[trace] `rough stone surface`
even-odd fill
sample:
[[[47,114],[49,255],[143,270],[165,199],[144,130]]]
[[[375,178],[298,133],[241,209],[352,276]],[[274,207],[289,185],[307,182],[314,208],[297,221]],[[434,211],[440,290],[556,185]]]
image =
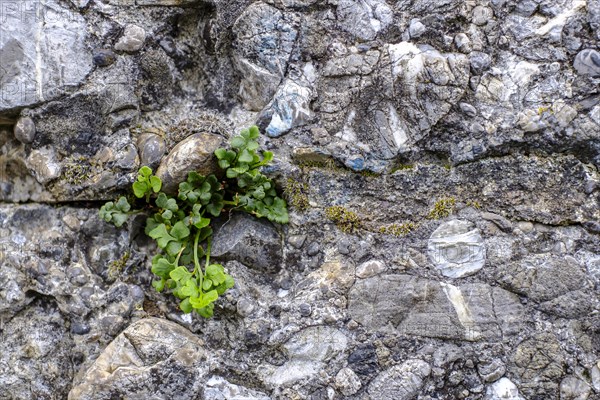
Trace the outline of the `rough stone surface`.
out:
[[[88,398],[137,398],[374,399],[594,399],[600,397],[599,333],[600,283],[600,118],[599,77],[600,3],[588,0],[276,0],[34,0],[0,5],[0,339],[0,399],[62,399],[82,388]],[[212,320],[183,314],[172,295],[152,289],[151,259],[157,248],[143,233],[146,215],[135,216],[120,230],[101,222],[98,215],[99,204],[128,194],[140,165],[151,165],[172,191],[192,168],[204,173],[216,172],[213,152],[241,129],[258,124],[261,148],[274,152],[275,162],[263,169],[289,204],[290,223],[279,227],[229,209],[212,222],[215,233],[213,253],[235,279],[235,286],[218,300]],[[140,359],[177,343],[193,347],[192,358],[160,353],[160,361]],[[343,206],[353,221],[351,228],[326,217],[328,207]],[[109,356],[136,364],[106,372],[98,366]],[[153,326],[146,339],[130,334],[145,321]],[[452,206],[436,215],[443,198]]]
[[[211,255],[216,258],[226,260],[236,260],[256,270],[266,272],[277,272],[281,268],[282,258],[282,240],[280,234],[272,224],[266,221],[242,214],[236,213],[215,231]]]
[[[184,328],[172,322],[150,318],[141,320],[131,325],[111,342],[93,364],[81,377],[69,393],[69,400],[86,399],[107,399],[116,397],[161,397],[168,396],[181,399],[194,399],[201,395],[204,388],[203,381],[208,369],[206,361],[207,355],[200,340]]]

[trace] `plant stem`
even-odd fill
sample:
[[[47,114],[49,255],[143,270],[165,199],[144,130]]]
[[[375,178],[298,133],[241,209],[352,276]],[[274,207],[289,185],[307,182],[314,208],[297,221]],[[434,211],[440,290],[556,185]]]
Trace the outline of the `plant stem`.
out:
[[[198,284],[200,291],[201,294],[202,292],[202,288],[203,272],[200,266],[198,256],[198,243],[200,234],[200,230],[197,231],[194,241],[194,265],[195,263],[194,274],[198,273],[197,278]]]

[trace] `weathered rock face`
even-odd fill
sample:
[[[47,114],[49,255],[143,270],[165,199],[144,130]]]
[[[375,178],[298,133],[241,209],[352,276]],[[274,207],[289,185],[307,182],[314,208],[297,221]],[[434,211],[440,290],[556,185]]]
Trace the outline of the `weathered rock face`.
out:
[[[172,322],[152,318],[141,320],[131,325],[112,342],[81,377],[69,393],[69,400],[86,399],[109,399],[117,396],[122,397],[151,398],[157,396],[161,398],[170,392],[175,399],[195,399],[202,395],[204,377],[208,370],[206,359],[207,355],[200,340],[184,328]],[[180,390],[185,386],[185,391]]]
[[[600,318],[600,172],[600,3],[590,0],[328,0],[33,0],[0,3],[0,388],[0,398],[147,399],[195,398],[220,399],[594,399],[600,397]],[[290,224],[280,227],[232,210],[215,219],[212,255],[227,268],[237,284],[218,301],[211,321],[182,314],[173,298],[151,288],[150,258],[157,250],[143,233],[145,215],[133,218],[119,231],[98,219],[99,203],[125,195],[141,165],[152,166],[173,194],[189,171],[217,172],[213,151],[240,129],[254,124],[261,128],[260,146],[275,153],[275,163],[265,169],[290,205]],[[354,217],[351,229],[327,218],[330,206],[341,206]]]

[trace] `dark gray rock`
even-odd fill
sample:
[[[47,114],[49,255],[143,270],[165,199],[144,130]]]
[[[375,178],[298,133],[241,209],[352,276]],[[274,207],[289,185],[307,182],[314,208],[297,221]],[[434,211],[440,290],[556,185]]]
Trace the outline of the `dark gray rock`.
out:
[[[263,219],[258,219],[243,213],[233,213],[229,220],[215,230],[211,254],[216,259],[238,261],[251,268],[261,271],[270,273],[279,271],[282,266],[282,239],[276,228],[269,222]]]

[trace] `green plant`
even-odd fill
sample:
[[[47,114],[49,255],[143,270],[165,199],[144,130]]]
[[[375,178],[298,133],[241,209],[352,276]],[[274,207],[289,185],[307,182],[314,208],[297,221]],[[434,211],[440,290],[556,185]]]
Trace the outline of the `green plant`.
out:
[[[325,211],[327,217],[336,224],[340,230],[347,233],[351,233],[356,231],[362,228],[362,222],[358,215],[354,212],[347,209],[341,206],[331,206],[333,207],[328,207]]]
[[[260,167],[268,164],[273,158],[272,152],[258,152],[258,128],[253,126],[231,140],[231,149],[220,148],[215,151],[219,166],[226,171],[227,180],[221,181],[214,175],[203,176],[193,171],[188,173],[186,181],[180,183],[177,197],[172,197],[161,191],[162,181],[146,166],[142,167],[133,186],[133,192],[138,201],[145,203],[142,209],[133,210],[125,197],[120,197],[117,202],[107,202],[100,210],[101,218],[119,227],[125,223],[129,215],[140,212],[151,212],[146,221],[145,233],[155,240],[161,252],[152,258],[152,272],[159,278],[152,283],[156,290],[160,292],[167,290],[181,300],[179,306],[186,314],[194,310],[200,315],[207,318],[213,315],[215,301],[230,288],[234,286],[234,279],[226,273],[222,265],[211,262],[212,219],[218,217],[225,210],[239,209],[278,223],[288,223],[287,204],[277,196],[274,183],[260,172]],[[206,261],[201,265],[202,257]]]
[[[427,217],[429,219],[439,219],[447,217],[453,213],[456,203],[455,198],[450,197],[448,198],[443,198],[435,202],[433,209],[429,213]]]
[[[405,236],[415,229],[417,226],[414,222],[407,222],[400,224],[393,224],[385,226],[380,227],[379,230],[380,233],[385,234],[396,236]]]
[[[310,207],[308,195],[307,194],[309,190],[308,184],[306,182],[296,179],[288,178],[286,182],[286,186],[284,192],[287,198],[289,204],[296,209],[300,211],[306,210]]]

